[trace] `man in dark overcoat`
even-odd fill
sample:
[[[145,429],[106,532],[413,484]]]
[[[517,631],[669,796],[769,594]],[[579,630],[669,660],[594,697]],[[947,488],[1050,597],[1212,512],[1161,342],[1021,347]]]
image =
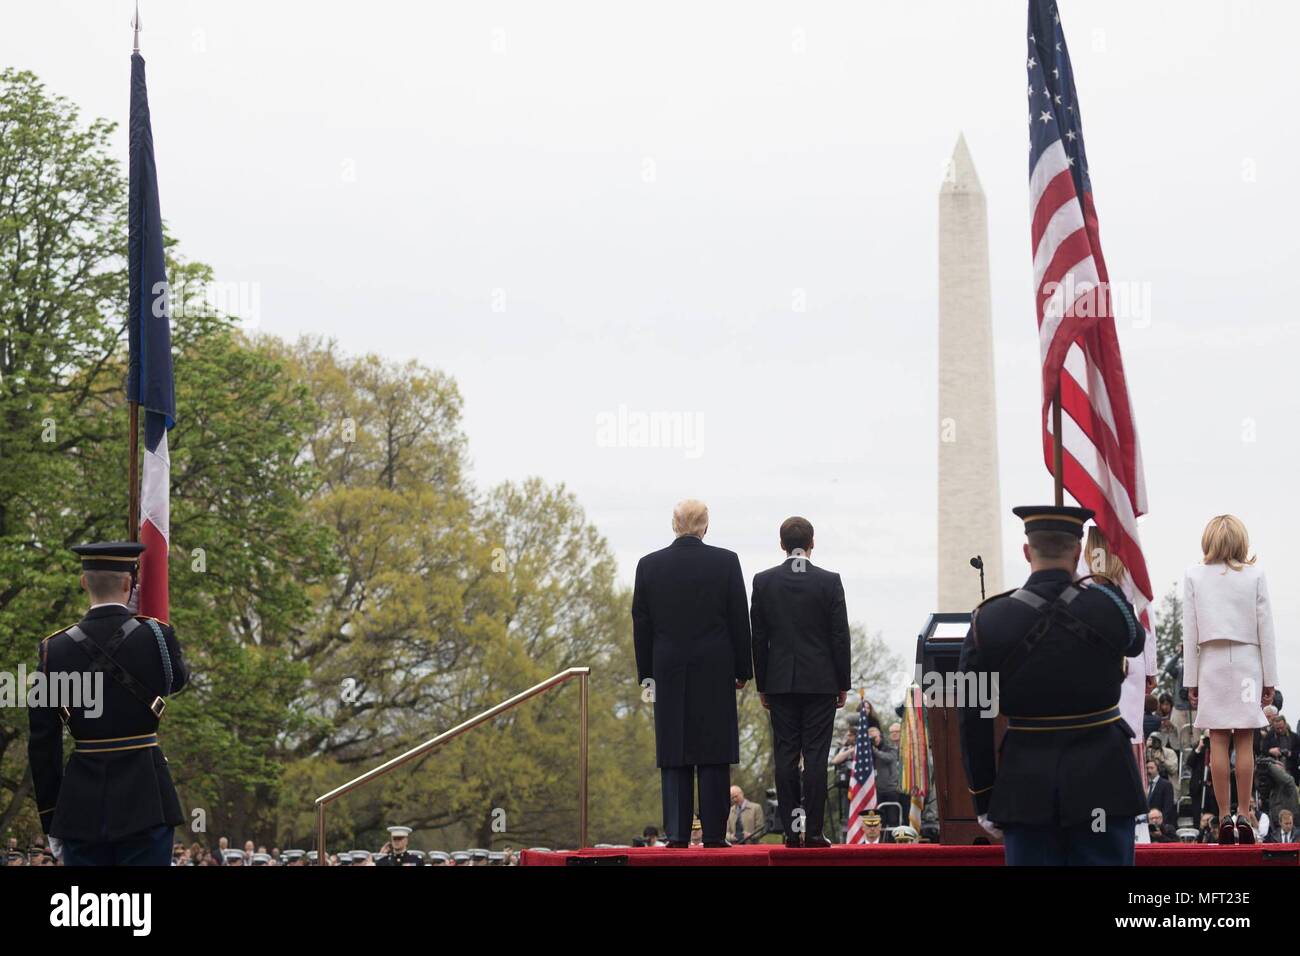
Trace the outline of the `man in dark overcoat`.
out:
[[[673,514],[674,543],[641,559],[636,570],[632,609],[636,664],[643,698],[653,704],[656,735],[656,761],[661,770],[665,830],[669,847],[689,846],[696,779],[699,791],[699,815],[705,847],[724,847],[729,798],[730,765],[739,761],[736,693],[752,678],[749,617],[744,579],[737,554],[702,542],[708,528],[708,509],[701,501],[690,499],[678,503]]]

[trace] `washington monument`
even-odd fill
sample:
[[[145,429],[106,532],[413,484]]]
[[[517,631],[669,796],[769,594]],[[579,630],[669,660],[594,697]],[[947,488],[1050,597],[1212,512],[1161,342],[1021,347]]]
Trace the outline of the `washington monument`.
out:
[[[979,574],[969,563],[976,554],[983,557],[987,594],[1002,591],[1001,525],[986,201],[963,135],[958,138],[939,193],[939,358],[938,611],[968,611],[980,602]]]

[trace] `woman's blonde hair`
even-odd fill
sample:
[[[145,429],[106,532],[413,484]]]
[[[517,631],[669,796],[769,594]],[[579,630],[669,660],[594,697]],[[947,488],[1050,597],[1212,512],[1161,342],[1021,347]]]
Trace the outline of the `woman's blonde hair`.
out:
[[[1241,570],[1244,565],[1256,563],[1255,555],[1248,556],[1249,548],[1249,537],[1246,527],[1236,516],[1227,514],[1214,517],[1208,522],[1202,536],[1201,543],[1204,565],[1222,563],[1235,570]]]
[[[1123,561],[1110,548],[1108,541],[1103,533],[1096,525],[1089,528],[1085,545],[1085,556],[1089,570],[1093,577],[1107,582],[1117,587],[1121,585],[1127,573],[1127,569]]]

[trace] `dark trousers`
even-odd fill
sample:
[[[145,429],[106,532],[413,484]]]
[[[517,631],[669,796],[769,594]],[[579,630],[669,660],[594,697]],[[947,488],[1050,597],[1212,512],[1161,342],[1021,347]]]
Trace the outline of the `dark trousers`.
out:
[[[66,866],[170,866],[172,853],[174,828],[170,826],[160,826],[112,843],[102,843],[72,840],[64,840],[62,863]]]
[[[703,843],[724,843],[730,796],[730,764],[719,764],[661,768],[661,777],[665,835],[669,842],[690,842],[693,821],[695,780],[698,776],[699,808]]]
[[[824,837],[823,827],[827,792],[826,768],[837,702],[837,694],[767,694],[766,698],[773,730],[776,786],[779,812],[786,839],[797,838],[799,834],[794,825],[795,810],[802,805],[804,813],[802,831],[805,838]],[[802,775],[800,769],[800,757],[804,759]]]
[[[1133,866],[1135,862],[1135,839],[1134,816],[1108,818],[1105,831],[1094,832],[1090,823],[1069,827],[1007,825],[1003,827],[1004,835],[1005,863],[1009,866]]]

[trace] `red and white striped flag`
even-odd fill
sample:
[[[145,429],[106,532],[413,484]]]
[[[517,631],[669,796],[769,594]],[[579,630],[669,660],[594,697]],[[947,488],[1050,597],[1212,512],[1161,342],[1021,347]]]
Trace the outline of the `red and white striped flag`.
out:
[[[877,782],[871,741],[868,732],[867,701],[864,693],[860,693],[861,701],[859,709],[854,758],[851,768],[849,795],[849,817],[846,838],[846,844],[864,843],[865,835],[861,817],[862,813],[877,806],[878,797]]]
[[[1062,411],[1063,487],[1083,506],[1097,512],[1095,521],[1132,577],[1134,606],[1145,627],[1152,589],[1139,539],[1137,518],[1147,510],[1143,465],[1114,321],[1109,277],[1102,253],[1072,69],[1055,3],[1050,0],[1030,0],[1028,34],[1031,238],[1042,366],[1044,455],[1049,472],[1053,471],[1054,445],[1050,409],[1059,384]]]

